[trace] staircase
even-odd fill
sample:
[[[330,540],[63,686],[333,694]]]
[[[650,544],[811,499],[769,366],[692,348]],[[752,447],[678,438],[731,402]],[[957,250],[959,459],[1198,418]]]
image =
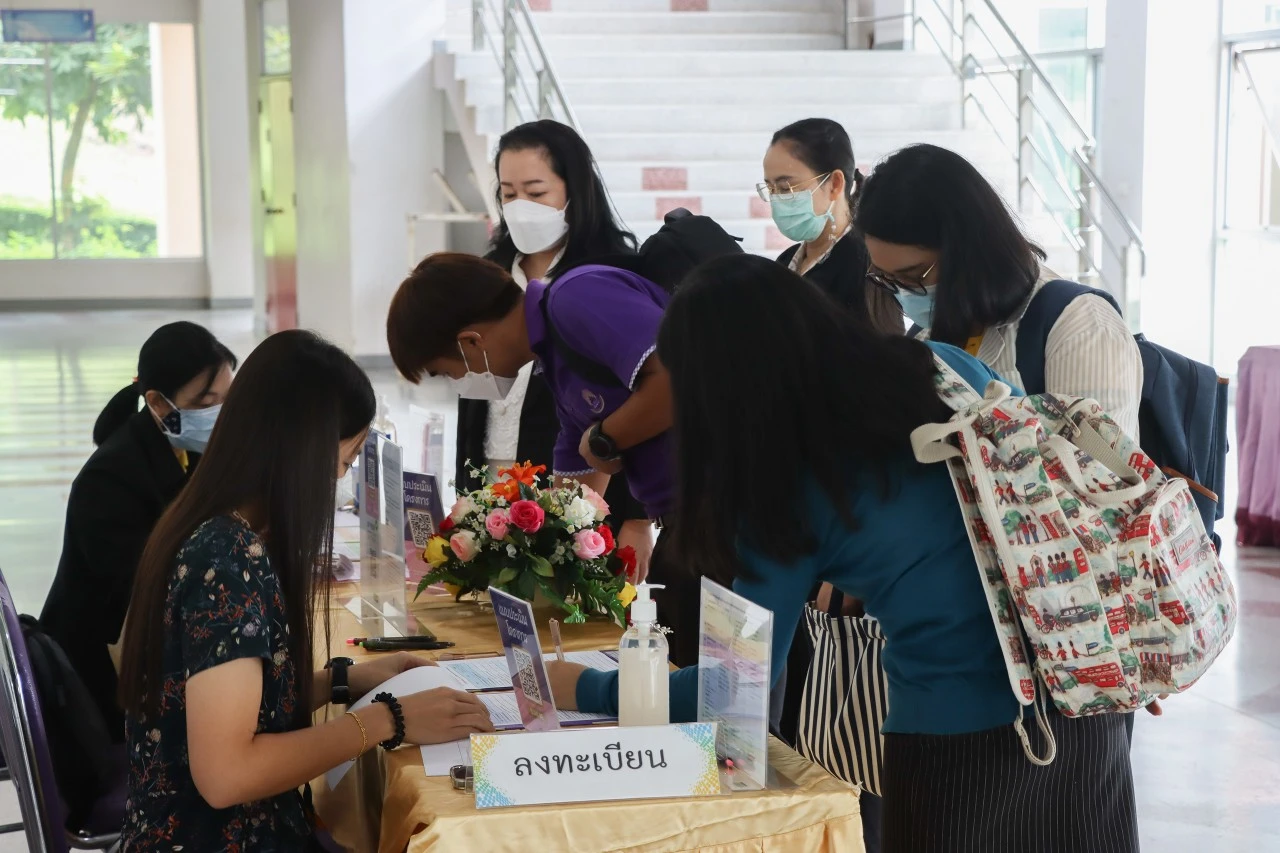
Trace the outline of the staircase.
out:
[[[530,3],[541,41],[581,131],[594,152],[620,216],[641,240],[659,228],[665,212],[681,206],[713,217],[754,252],[774,256],[790,243],[772,224],[768,207],[753,189],[762,178],[761,161],[773,132],[794,120],[816,116],[836,119],[849,131],[862,172],[896,148],[924,141],[957,151],[976,165],[1010,199],[1018,172],[986,126],[962,127],[960,83],[942,55],[923,52],[844,50],[844,0],[543,0]],[[495,142],[505,126],[502,69],[491,46],[473,50],[470,0],[451,0],[451,32],[438,81],[450,98],[475,174],[488,179]],[[1051,236],[1035,222],[1029,224],[1036,236]],[[1074,268],[1068,254],[1062,268]]]

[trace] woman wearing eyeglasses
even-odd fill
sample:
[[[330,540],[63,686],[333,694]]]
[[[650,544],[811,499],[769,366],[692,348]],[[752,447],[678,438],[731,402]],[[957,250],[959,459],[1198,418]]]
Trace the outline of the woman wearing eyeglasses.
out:
[[[778,261],[821,287],[823,291],[862,319],[869,319],[878,330],[900,334],[904,328],[901,311],[891,295],[865,286],[868,257],[861,238],[852,231],[852,211],[864,178],[856,168],[851,138],[840,124],[828,119],[810,117],[776,131],[763,160],[764,181],[756,186],[760,197],[769,204],[773,221],[784,236],[798,242],[778,257]]]

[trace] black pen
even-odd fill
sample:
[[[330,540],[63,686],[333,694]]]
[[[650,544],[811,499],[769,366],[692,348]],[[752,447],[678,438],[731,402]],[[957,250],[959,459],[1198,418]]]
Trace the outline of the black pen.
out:
[[[346,644],[350,646],[360,646],[368,642],[374,642],[386,645],[397,645],[411,648],[427,646],[440,641],[435,635],[425,635],[420,635],[393,637],[354,637],[346,639]]]
[[[375,652],[436,650],[454,647],[455,643],[438,640],[412,644],[408,644],[396,642],[386,642],[381,639],[368,639],[358,645],[367,651]]]

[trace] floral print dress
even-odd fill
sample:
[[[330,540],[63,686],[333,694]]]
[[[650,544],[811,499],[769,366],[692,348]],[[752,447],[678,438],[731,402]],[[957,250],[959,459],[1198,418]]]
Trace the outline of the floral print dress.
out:
[[[188,757],[185,688],[188,677],[242,657],[263,660],[263,692],[257,731],[262,734],[289,731],[298,699],[294,664],[287,652],[289,636],[279,579],[270,566],[262,540],[237,517],[217,517],[200,525],[177,553],[168,588],[164,621],[163,694],[156,719],[126,718],[126,741],[129,757],[129,793],[123,839],[126,853],[149,851],[211,851],[281,853],[308,849],[312,836],[301,794],[296,791],[222,810],[212,808],[200,795],[192,778]]]

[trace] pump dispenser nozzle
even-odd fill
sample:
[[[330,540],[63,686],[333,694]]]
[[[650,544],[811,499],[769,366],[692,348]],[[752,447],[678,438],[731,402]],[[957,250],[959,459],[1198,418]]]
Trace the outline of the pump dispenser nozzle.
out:
[[[633,624],[642,623],[656,623],[656,603],[650,598],[650,590],[655,589],[664,589],[665,585],[642,582],[636,585],[637,596],[631,605],[630,616]]]

